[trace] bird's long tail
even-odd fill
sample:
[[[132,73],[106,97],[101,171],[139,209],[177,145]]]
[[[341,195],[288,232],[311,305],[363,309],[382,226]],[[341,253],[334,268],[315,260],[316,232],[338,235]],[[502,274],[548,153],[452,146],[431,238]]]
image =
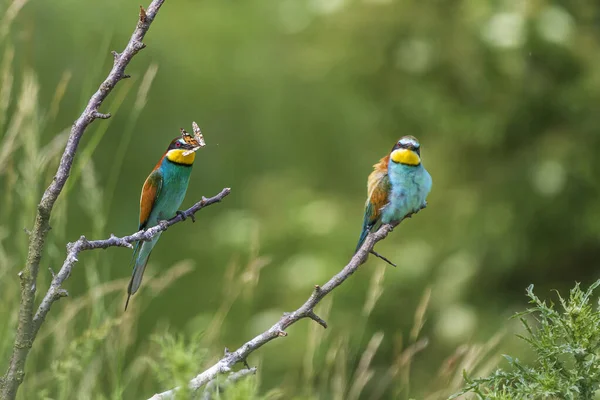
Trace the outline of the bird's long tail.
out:
[[[366,239],[372,227],[373,226],[365,225],[363,228],[359,238],[359,240],[355,250],[355,254],[358,251]]]
[[[362,229],[357,246],[356,245],[355,253],[358,251],[363,244],[366,239],[368,235],[373,229],[376,224],[377,224],[377,220],[372,220],[370,217],[370,208],[367,208],[367,211],[364,218]]]
[[[153,248],[158,238],[156,236],[153,241],[145,242],[138,242],[134,250],[132,261],[134,265],[131,279],[128,288],[128,295],[125,307],[126,311],[131,296],[137,292],[141,284],[144,272]]]

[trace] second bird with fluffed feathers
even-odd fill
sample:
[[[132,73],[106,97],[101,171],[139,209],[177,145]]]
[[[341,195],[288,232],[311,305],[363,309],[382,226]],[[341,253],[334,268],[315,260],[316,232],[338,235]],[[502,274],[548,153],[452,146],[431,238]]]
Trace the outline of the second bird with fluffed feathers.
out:
[[[431,189],[432,180],[430,175],[421,162],[420,143],[415,137],[409,135],[403,137],[395,144],[390,153],[373,166],[374,170],[368,178],[368,198],[366,202],[363,225],[356,251],[362,246],[368,234],[380,223],[384,224],[398,222],[404,218],[418,211],[426,206],[426,199]]]

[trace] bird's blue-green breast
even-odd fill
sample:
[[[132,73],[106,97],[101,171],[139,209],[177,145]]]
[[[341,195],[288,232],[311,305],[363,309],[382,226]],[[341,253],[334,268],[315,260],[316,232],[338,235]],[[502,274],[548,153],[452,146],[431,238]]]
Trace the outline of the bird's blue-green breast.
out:
[[[432,182],[431,177],[422,164],[415,166],[395,163],[390,161],[388,168],[388,173],[391,189],[389,195],[389,204],[383,209],[382,216],[382,222],[387,223],[400,220],[410,213],[416,212],[425,204],[426,198],[431,189]]]
[[[184,199],[188,186],[192,169],[192,165],[177,164],[170,161],[165,157],[159,169],[163,178],[162,189],[150,214],[148,222],[148,226],[156,225],[158,221],[172,218],[180,207]]]

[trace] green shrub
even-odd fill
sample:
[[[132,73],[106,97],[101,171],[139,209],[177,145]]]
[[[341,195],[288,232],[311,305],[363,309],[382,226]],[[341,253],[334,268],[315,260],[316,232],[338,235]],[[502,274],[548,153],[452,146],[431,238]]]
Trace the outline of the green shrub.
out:
[[[452,399],[471,392],[481,399],[593,399],[600,385],[600,310],[597,302],[592,301],[592,293],[600,284],[599,279],[584,292],[577,283],[566,300],[558,294],[560,307],[542,301],[533,292],[533,285],[528,287],[527,294],[533,306],[524,312],[517,314],[514,318],[519,318],[526,331],[525,336],[518,336],[525,341],[537,356],[532,366],[525,365],[516,358],[504,355],[510,366],[507,370],[499,369],[487,377],[475,379],[470,378],[465,374],[466,386],[462,391],[450,397]]]

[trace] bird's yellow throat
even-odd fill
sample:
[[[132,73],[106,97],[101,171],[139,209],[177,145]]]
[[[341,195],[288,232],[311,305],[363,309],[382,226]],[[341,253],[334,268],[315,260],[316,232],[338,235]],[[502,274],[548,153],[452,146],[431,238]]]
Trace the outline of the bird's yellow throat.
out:
[[[411,150],[405,149],[397,149],[391,153],[391,158],[394,162],[406,165],[415,166],[419,165],[421,161],[419,155],[415,152]]]
[[[195,159],[195,152],[191,152],[191,153],[187,155],[183,155],[187,150],[178,149],[172,149],[167,152],[167,159],[172,162],[179,164],[192,165]]]

